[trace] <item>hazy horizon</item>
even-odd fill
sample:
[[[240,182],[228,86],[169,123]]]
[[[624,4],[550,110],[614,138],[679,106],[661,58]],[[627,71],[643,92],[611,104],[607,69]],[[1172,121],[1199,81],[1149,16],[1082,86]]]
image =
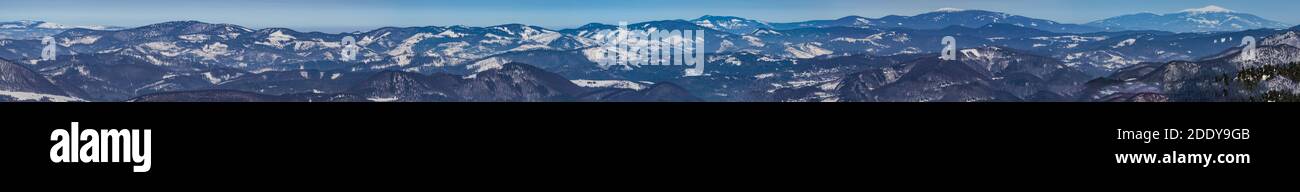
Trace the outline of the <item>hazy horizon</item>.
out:
[[[111,1],[81,0],[7,0],[0,8],[0,21],[37,20],[70,25],[101,25],[133,27],[169,21],[192,20],[214,23],[228,23],[254,28],[281,27],[304,31],[339,32],[364,31],[380,27],[443,26],[459,25],[474,26],[488,26],[517,23],[556,29],[574,28],[589,23],[616,23],[620,21],[636,22],[679,19],[693,19],[705,15],[735,16],[771,22],[790,22],[831,19],[854,15],[875,18],[891,15],[913,15],[945,8],[975,9],[1000,12],[1067,23],[1084,23],[1116,16],[1146,12],[1161,14],[1214,5],[1294,25],[1300,22],[1300,14],[1291,14],[1290,6],[1276,6],[1295,2],[1280,0],[1234,1],[1216,0],[1146,0],[1137,5],[1131,0],[931,0],[913,1],[891,0],[815,0],[795,1],[773,0],[718,0],[704,1],[692,0],[618,1],[598,0],[457,0],[435,1],[401,0],[354,1],[344,0],[246,0],[206,1],[128,0]]]

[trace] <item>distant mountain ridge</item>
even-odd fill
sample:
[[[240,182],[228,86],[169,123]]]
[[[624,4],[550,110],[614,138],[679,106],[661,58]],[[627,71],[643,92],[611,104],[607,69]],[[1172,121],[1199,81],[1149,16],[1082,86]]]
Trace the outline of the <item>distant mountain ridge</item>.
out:
[[[0,39],[17,39],[21,40],[30,39],[39,39],[46,36],[52,36],[70,29],[83,29],[106,30],[115,30],[126,29],[122,27],[97,25],[76,26],[53,23],[43,21],[21,20],[22,21],[4,22],[0,22]]]
[[[1217,6],[1211,5],[1205,7],[1185,10],[1175,13],[1162,14],[1144,13],[1114,17],[1089,23],[1086,25],[1105,28],[1109,30],[1159,30],[1175,32],[1210,32],[1233,31],[1268,28],[1278,29],[1291,27],[1287,24],[1267,19],[1251,14],[1238,12]]]
[[[897,28],[924,29],[940,29],[952,26],[959,26],[973,28],[991,24],[1007,24],[1053,32],[1074,33],[1086,33],[1103,31],[1104,29],[1096,27],[1074,24],[1070,24],[998,12],[979,10],[967,10],[951,8],[945,8],[931,12],[910,16],[891,15],[876,19],[857,16],[850,16],[832,20],[819,20],[785,23],[773,23],[731,16],[705,16],[691,21],[698,23],[704,26],[737,34],[747,34],[758,29],[774,29],[783,30],[803,28],[844,27],[858,27],[882,29]]]

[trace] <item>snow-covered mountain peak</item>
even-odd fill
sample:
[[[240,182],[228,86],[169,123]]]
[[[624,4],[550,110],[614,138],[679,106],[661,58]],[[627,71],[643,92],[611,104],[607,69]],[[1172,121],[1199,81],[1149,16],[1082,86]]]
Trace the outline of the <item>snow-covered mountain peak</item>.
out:
[[[706,15],[696,19],[689,21],[700,26],[717,30],[724,31],[734,34],[746,34],[759,29],[767,29],[774,28],[771,24],[761,21],[732,16],[720,16]]]
[[[1187,9],[1180,12],[1185,13],[1199,14],[1212,13],[1234,13],[1234,11],[1229,9],[1224,8],[1216,5],[1208,5],[1208,6],[1200,8]]]
[[[935,12],[956,12],[967,11],[964,9],[956,8],[946,7],[945,8],[941,8],[934,11]]]

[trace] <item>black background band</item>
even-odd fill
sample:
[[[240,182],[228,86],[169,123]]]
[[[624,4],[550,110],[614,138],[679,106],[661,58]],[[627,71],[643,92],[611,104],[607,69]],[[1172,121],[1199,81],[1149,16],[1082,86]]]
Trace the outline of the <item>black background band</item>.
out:
[[[1294,115],[1287,111],[1299,107],[1292,104],[1207,103],[1199,104],[1001,103],[971,104],[920,104],[644,103],[408,103],[382,104],[338,103],[75,103],[0,103],[4,114],[4,169],[10,174],[33,182],[61,178],[82,178],[221,187],[261,184],[297,186],[304,183],[327,183],[393,187],[463,185],[490,188],[505,187],[550,188],[610,186],[662,186],[682,184],[706,184],[756,187],[779,183],[808,183],[795,186],[852,185],[863,182],[903,185],[892,181],[984,181],[1063,182],[1128,177],[1148,179],[1247,179],[1266,183],[1271,176],[1293,173],[1296,168]],[[131,173],[132,163],[55,164],[48,160],[50,131],[68,128],[70,122],[80,122],[81,129],[153,129],[152,170],[147,173]],[[1115,129],[1151,130],[1168,128],[1251,129],[1250,141],[1159,141],[1149,144],[1115,140]],[[1252,164],[1194,165],[1116,165],[1114,153],[1168,153],[1175,150],[1184,153],[1251,153]]]

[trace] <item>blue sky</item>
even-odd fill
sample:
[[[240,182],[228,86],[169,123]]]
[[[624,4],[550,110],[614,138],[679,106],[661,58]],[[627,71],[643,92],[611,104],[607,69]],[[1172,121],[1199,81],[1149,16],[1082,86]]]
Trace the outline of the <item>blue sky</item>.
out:
[[[365,30],[382,26],[435,26],[458,25],[483,26],[512,23],[521,23],[552,28],[569,28],[592,22],[610,23],[673,19],[689,19],[708,14],[738,16],[776,22],[786,22],[819,19],[832,19],[850,15],[857,15],[875,18],[887,15],[912,15],[946,7],[989,10],[1072,23],[1082,23],[1114,16],[1142,12],[1167,13],[1210,5],[1217,5],[1241,12],[1251,13],[1270,19],[1292,24],[1300,24],[1300,14],[1294,13],[1294,8],[1300,7],[1300,1],[1288,0],[202,0],[3,0],[0,4],[0,21],[23,20],[39,20],[76,25],[97,24],[123,26],[137,26],[173,20],[198,20],[207,22],[236,24],[255,28],[286,27],[304,30],[331,31]]]

